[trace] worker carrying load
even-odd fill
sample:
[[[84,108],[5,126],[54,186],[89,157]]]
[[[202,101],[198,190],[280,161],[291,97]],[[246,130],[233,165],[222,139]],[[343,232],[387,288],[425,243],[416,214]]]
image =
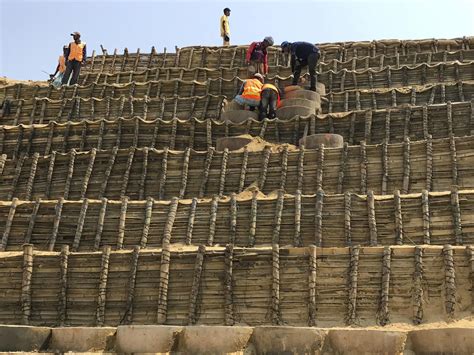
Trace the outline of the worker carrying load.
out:
[[[66,59],[67,55],[68,47],[66,44],[63,48],[63,55],[59,56],[58,60],[58,64],[54,73],[55,74],[50,74],[50,79],[54,87],[58,87],[62,85],[62,81],[64,74],[66,70]],[[59,75],[56,77],[57,73]]]
[[[263,75],[259,73],[255,73],[252,79],[248,79],[243,82],[240,89],[238,95],[234,99],[239,105],[248,106],[250,111],[254,111],[260,104],[261,93],[263,85],[264,79]]]
[[[260,105],[259,110],[259,119],[262,120],[266,117],[272,119],[276,117],[276,109],[280,107],[280,100],[281,96],[280,91],[274,84],[267,83],[262,86]]]
[[[66,57],[67,59],[66,66],[66,70],[63,77],[62,82],[63,85],[68,83],[72,85],[76,84],[80,73],[81,65],[85,64],[86,60],[86,42],[81,42],[80,38],[81,36],[79,32],[75,32],[70,35],[73,36],[74,41],[70,43],[68,48]]]
[[[250,76],[257,72],[264,75],[268,73],[268,59],[267,48],[273,45],[275,40],[270,36],[266,36],[263,41],[259,42],[252,42],[249,47],[246,54],[246,62],[248,65],[249,76]]]
[[[228,8],[223,9],[224,14],[220,19],[220,32],[221,36],[223,39],[223,46],[229,46],[230,44],[230,31],[229,18],[231,10]]]
[[[302,68],[308,66],[308,70],[310,75],[310,90],[316,91],[316,66],[320,55],[318,47],[313,44],[306,42],[296,42],[292,43],[285,41],[281,44],[282,51],[285,53],[290,53],[291,57],[291,69],[293,73],[293,81],[292,85],[297,85],[300,77]]]

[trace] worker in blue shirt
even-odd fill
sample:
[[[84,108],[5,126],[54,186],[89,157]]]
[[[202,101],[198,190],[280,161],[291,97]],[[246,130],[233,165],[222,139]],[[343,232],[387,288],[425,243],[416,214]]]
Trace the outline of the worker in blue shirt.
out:
[[[293,73],[293,85],[297,85],[300,77],[302,68],[308,65],[308,69],[310,76],[310,90],[316,91],[316,66],[319,59],[320,53],[319,48],[313,44],[306,42],[296,42],[292,43],[285,41],[281,44],[282,51],[285,53],[290,53],[291,57],[291,69]]]

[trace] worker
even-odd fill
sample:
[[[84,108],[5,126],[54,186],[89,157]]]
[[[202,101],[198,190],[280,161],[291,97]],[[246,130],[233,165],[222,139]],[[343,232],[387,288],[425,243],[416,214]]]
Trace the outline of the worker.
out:
[[[238,94],[234,99],[237,103],[244,106],[248,106],[250,111],[254,111],[260,104],[260,99],[261,91],[263,86],[264,78],[262,74],[257,73],[250,79],[244,80],[242,84]]]
[[[281,45],[282,51],[285,53],[290,53],[291,57],[291,69],[293,73],[293,81],[292,85],[297,85],[303,67],[308,66],[308,70],[310,75],[310,90],[316,91],[316,66],[319,59],[319,48],[313,44],[306,42],[297,42],[291,43],[284,41]]]
[[[64,75],[66,68],[66,60],[68,47],[66,44],[63,48],[63,53],[58,59],[58,64],[54,73],[55,74],[50,74],[50,81],[51,79],[53,87],[58,87],[62,85],[62,79]],[[55,78],[56,74],[58,74],[59,75]]]
[[[221,36],[223,39],[223,46],[229,46],[230,44],[230,33],[229,18],[231,10],[228,8],[223,9],[224,14],[220,19],[220,30]]]
[[[249,47],[247,51],[246,58],[246,63],[248,64],[249,72],[249,76],[254,74],[256,72],[260,73],[264,75],[268,73],[268,59],[267,48],[274,44],[273,38],[270,36],[266,36],[263,41],[259,42],[252,42]]]
[[[262,86],[260,105],[259,108],[259,119],[262,120],[266,117],[272,119],[276,117],[276,110],[280,105],[280,96],[281,98],[280,90],[274,84],[267,83]]]
[[[86,60],[86,43],[81,41],[81,36],[79,32],[75,32],[70,35],[73,36],[74,41],[70,43],[68,48],[66,57],[67,59],[66,66],[66,70],[63,77],[62,82],[63,85],[69,82],[71,86],[72,85],[76,84],[80,73],[81,65],[84,65]]]

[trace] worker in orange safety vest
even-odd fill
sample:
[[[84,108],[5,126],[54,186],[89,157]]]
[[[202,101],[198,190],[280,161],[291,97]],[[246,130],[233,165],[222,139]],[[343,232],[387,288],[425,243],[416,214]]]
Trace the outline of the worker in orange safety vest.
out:
[[[260,99],[261,91],[263,86],[264,78],[262,74],[256,73],[252,79],[248,79],[243,82],[240,89],[238,95],[234,99],[238,104],[249,107],[250,111],[254,111],[260,104]]]
[[[58,59],[58,64],[54,73],[50,75],[50,80],[52,81],[52,85],[56,87],[60,87],[62,83],[62,79],[66,70],[66,60],[68,47],[66,44],[63,48],[63,53]],[[58,74],[57,78],[56,74]]]
[[[280,91],[275,85],[267,83],[262,86],[261,97],[259,109],[259,119],[262,120],[266,117],[272,119],[276,117],[276,110],[280,105],[280,98],[281,96]]]
[[[70,43],[68,49],[66,57],[67,60],[66,65],[66,70],[63,77],[62,82],[63,85],[68,83],[72,85],[76,84],[80,73],[81,65],[85,64],[86,60],[86,43],[81,41],[81,36],[79,32],[75,32],[70,35],[73,36],[74,41]]]

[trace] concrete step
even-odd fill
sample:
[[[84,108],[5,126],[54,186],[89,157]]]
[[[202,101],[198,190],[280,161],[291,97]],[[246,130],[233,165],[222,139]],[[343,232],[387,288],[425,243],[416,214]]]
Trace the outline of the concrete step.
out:
[[[474,350],[474,321],[457,324],[439,324],[435,327],[375,328],[322,328],[274,326],[270,327],[222,326],[187,326],[183,327],[146,325],[120,326],[116,328],[89,328],[85,327],[63,328],[41,328],[18,326],[0,326],[0,350],[2,354],[19,351],[46,354],[61,352],[76,353],[125,354],[140,353],[195,354],[305,354],[472,354]],[[43,341],[40,346],[37,341],[39,333]],[[6,341],[10,339],[19,339],[14,343]]]

